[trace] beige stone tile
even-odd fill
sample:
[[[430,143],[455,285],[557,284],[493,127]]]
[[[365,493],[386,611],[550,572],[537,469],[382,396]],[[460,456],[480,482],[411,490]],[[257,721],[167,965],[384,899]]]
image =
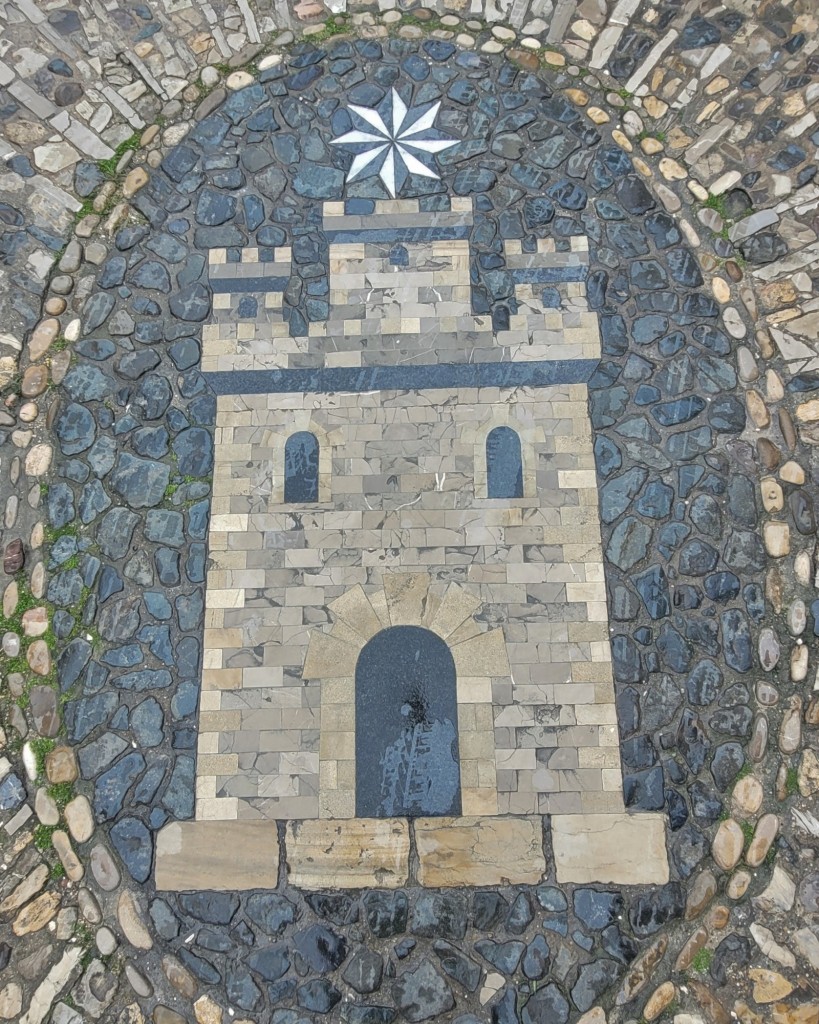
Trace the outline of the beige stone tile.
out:
[[[415,624],[423,620],[424,607],[430,583],[430,576],[426,573],[390,573],[384,575],[382,579],[390,621],[392,625]]]
[[[238,769],[238,754],[201,754],[197,759],[197,771],[203,775],[217,775],[234,774]]]
[[[479,816],[486,815],[493,816],[498,814],[498,799],[496,787],[469,787],[464,784],[462,779],[462,812],[464,816]]]
[[[542,821],[541,817],[509,818],[423,818],[413,821],[418,858],[418,882],[429,888],[515,884],[538,884],[547,869],[543,849]]]
[[[366,641],[383,628],[381,622],[360,585],[356,585],[328,604],[331,613],[336,616],[357,632]]]
[[[238,808],[238,800],[234,798],[220,798],[208,799],[196,799],[196,821],[233,821],[237,818]]]
[[[355,699],[355,685],[353,676],[345,678],[325,679],[321,681],[321,698],[322,706],[337,704],[353,703]]]
[[[628,885],[665,884],[670,877],[665,842],[665,816],[660,814],[600,814],[568,815],[554,814],[551,819],[551,837],[558,882],[584,884],[595,882]]]
[[[354,676],[359,650],[319,630],[312,630],[302,676],[306,679],[315,679],[334,678]]]
[[[333,732],[323,728],[320,743],[320,756],[322,760],[353,760],[355,756],[355,732]],[[350,713],[354,713],[352,708]]]
[[[444,639],[450,636],[458,627],[475,613],[482,603],[478,597],[455,584],[450,584],[430,624],[430,628]]]
[[[491,732],[459,731],[459,753],[461,758],[482,760],[491,759],[495,756],[494,738]]]
[[[485,677],[458,677],[456,682],[457,688],[457,700],[459,704],[472,703],[492,703],[492,679]]]
[[[316,817],[320,819],[330,819],[347,820],[355,818],[355,790],[337,784],[336,790],[321,790],[318,799],[318,812],[311,812],[310,814],[292,815],[292,818],[312,819]]]
[[[509,674],[509,662],[502,629],[494,629],[458,644],[452,648],[452,653],[458,675],[475,677],[480,676],[505,676]]]
[[[157,835],[155,881],[158,890],[165,891],[274,889],[278,885],[279,848],[276,821],[211,821],[173,822],[162,828]]]
[[[303,889],[362,888],[366,887],[397,888],[406,884],[409,872],[409,826],[404,819],[353,819],[345,821],[316,820],[288,823],[285,838],[286,857],[289,883]]]

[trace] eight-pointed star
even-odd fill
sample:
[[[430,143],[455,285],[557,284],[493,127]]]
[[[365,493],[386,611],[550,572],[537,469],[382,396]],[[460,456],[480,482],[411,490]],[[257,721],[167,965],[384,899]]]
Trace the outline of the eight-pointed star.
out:
[[[348,107],[354,126],[352,130],[333,140],[333,144],[349,146],[355,154],[346,179],[348,183],[366,172],[377,172],[391,197],[395,197],[410,174],[438,179],[439,175],[433,168],[433,155],[456,145],[459,140],[445,137],[433,124],[441,105],[440,101],[420,107],[408,108],[394,87],[375,108],[352,105]]]

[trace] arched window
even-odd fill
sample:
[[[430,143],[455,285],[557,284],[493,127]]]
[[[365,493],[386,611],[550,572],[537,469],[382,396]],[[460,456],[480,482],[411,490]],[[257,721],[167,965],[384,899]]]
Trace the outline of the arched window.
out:
[[[510,427],[500,426],[490,431],[487,437],[486,444],[487,498],[523,498],[523,482],[521,448],[518,434]]]
[[[285,444],[284,463],[284,502],[289,503],[306,503],[318,501],[319,447],[316,437],[311,432],[301,431],[290,436]]]

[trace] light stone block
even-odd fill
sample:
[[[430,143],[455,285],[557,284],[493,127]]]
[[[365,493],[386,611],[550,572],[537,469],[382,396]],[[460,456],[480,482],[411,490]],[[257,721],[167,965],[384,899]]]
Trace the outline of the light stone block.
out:
[[[458,675],[474,677],[481,676],[507,676],[509,672],[509,661],[502,629],[496,629],[478,635],[452,648],[452,653]]]
[[[375,887],[393,889],[406,885],[409,875],[409,827],[407,821],[396,819],[352,819],[347,821],[331,820],[288,822],[285,841],[286,857],[289,882],[295,887],[310,890],[319,889]]]
[[[518,884],[538,884],[546,872],[546,862],[543,850],[543,827],[541,817],[507,818],[418,818],[414,823],[416,845],[419,861],[417,874],[419,883],[430,888]]]
[[[219,821],[172,822],[161,829],[157,835],[155,879],[157,890],[164,891],[210,890],[223,891],[227,889],[240,891],[262,888],[275,888],[278,884],[279,848],[276,822],[267,820],[245,821]]]
[[[558,882],[583,884],[596,883],[639,885],[666,884],[669,879],[669,868],[665,842],[665,816],[660,814],[556,814],[551,817],[551,838]]]

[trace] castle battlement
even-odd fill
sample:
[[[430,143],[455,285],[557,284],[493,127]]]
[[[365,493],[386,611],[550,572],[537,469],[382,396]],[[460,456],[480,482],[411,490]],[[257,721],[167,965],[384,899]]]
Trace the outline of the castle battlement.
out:
[[[599,359],[600,342],[596,315],[588,309],[585,283],[588,271],[588,239],[581,235],[570,238],[564,251],[552,238],[537,239],[535,251],[526,251],[522,239],[505,239],[495,268],[484,269],[483,281],[497,299],[495,316],[472,311],[488,304],[486,293],[476,294],[471,281],[473,206],[470,198],[437,196],[422,200],[328,202],[323,205],[322,228],[328,245],[327,319],[304,322],[295,335],[285,292],[306,286],[299,276],[293,276],[293,248],[211,249],[210,266],[214,322],[203,329],[203,371],[215,372],[500,362]]]

